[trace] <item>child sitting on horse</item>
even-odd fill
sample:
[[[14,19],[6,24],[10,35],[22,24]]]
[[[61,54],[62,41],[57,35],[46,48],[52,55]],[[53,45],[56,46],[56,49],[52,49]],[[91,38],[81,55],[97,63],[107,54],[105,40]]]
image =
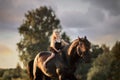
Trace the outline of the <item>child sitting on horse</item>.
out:
[[[60,31],[56,29],[55,29],[52,34],[51,36],[50,47],[50,51],[52,52],[51,55],[46,59],[47,60],[43,63],[45,67],[46,65],[46,63],[55,56],[55,54],[61,53],[60,52],[62,48],[64,44],[64,46],[68,45],[68,43],[62,39],[61,40]]]

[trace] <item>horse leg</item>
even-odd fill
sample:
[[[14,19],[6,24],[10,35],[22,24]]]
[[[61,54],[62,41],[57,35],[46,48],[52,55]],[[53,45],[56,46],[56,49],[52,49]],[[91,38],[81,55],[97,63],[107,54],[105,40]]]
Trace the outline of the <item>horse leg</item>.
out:
[[[44,76],[43,72],[37,67],[36,72],[36,76],[35,80],[43,80]]]
[[[74,74],[59,74],[59,80],[77,80],[77,79]]]
[[[34,60],[32,60],[28,63],[27,70],[30,80],[34,80],[33,71],[33,64]]]
[[[33,66],[34,60],[32,60],[28,63],[27,70],[30,80],[39,80],[43,80],[43,74],[41,70],[37,67],[36,69],[36,73],[34,74],[36,74],[36,78],[34,79],[33,72]]]
[[[62,75],[59,75],[59,80],[63,80],[63,79]]]
[[[74,76],[76,75],[72,75],[68,78],[70,78],[70,80],[76,80],[78,79]]]
[[[44,74],[45,80],[51,80],[51,78],[45,75]]]
[[[62,70],[60,68],[56,68],[56,72],[58,76],[58,80],[65,80],[63,73],[62,75]]]
[[[69,80],[64,74],[60,75],[59,76],[59,80]],[[69,79],[71,80],[73,79]]]
[[[36,78],[35,80],[51,80],[51,78],[47,76],[38,68],[37,67]]]

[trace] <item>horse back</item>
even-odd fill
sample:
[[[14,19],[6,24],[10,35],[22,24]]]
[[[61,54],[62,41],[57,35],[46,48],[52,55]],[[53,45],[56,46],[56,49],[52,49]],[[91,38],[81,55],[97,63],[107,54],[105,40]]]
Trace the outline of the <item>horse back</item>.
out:
[[[44,62],[51,54],[51,52],[49,51],[43,51],[39,53],[39,60],[40,62]]]

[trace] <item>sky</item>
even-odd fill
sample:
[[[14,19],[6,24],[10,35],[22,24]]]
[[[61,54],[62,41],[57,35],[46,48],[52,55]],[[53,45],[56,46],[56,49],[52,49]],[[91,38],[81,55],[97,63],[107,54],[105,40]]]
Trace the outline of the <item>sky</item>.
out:
[[[120,0],[0,0],[0,68],[15,68],[17,63],[19,62],[21,65],[21,62],[19,61],[17,48],[16,43],[18,43],[20,40],[20,34],[18,33],[18,29],[23,22],[24,17],[25,13],[27,13],[28,10],[32,10],[40,7],[41,6],[45,6],[52,7],[52,8],[55,12],[56,15],[60,21],[60,25],[61,24],[63,29],[71,39],[72,40],[76,39],[78,36],[82,37],[87,36],[88,40],[94,44],[100,44],[98,45],[105,44],[111,47],[115,44],[116,41],[120,40],[120,36],[119,38],[120,32]]]

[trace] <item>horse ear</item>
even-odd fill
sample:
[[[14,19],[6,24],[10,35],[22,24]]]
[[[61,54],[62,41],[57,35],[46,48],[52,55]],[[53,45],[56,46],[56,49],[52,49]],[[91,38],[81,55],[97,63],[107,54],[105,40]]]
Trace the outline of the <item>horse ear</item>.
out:
[[[78,35],[79,42],[81,40],[79,36]]]
[[[84,35],[84,39],[87,39],[86,35],[85,37]]]

